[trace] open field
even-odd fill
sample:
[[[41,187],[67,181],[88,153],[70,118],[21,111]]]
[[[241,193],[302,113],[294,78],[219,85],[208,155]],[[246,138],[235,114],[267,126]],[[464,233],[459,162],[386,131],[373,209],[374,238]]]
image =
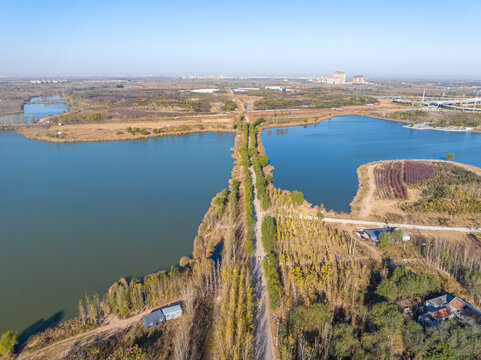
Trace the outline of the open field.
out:
[[[176,119],[172,119],[145,121],[117,122],[101,123],[52,125],[38,125],[19,127],[16,131],[27,138],[31,139],[54,142],[78,142],[101,141],[126,140],[139,139],[169,135],[188,134],[186,133],[215,131],[224,132],[233,132],[234,116],[211,116],[209,117],[187,117],[180,120]],[[127,130],[129,127],[141,129],[134,134]],[[139,132],[145,130],[144,134]]]
[[[375,221],[432,225],[478,227],[481,223],[481,212],[477,211],[476,205],[478,201],[477,185],[481,175],[481,169],[468,165],[439,160],[404,160],[400,161],[381,161],[363,165],[358,169],[359,189],[351,205],[351,217]],[[450,183],[446,182],[445,178],[454,180]],[[470,178],[465,181],[465,176]],[[457,183],[454,179],[460,179]]]
[[[147,119],[113,120],[98,122],[75,123],[49,124],[35,125],[18,127],[16,132],[30,139],[54,142],[78,142],[126,140],[197,132],[218,131],[233,132],[235,119],[239,117],[236,111],[228,114],[216,114],[188,115],[172,117],[166,117]],[[248,112],[254,120],[262,117],[267,120],[263,127],[274,127],[313,124],[334,116],[353,115],[368,115],[374,110],[385,112],[397,111],[402,107],[389,101],[381,101],[381,104],[372,106],[348,106],[334,110],[330,109],[320,109],[262,111]],[[126,131],[129,127],[143,129],[147,132],[144,136],[138,132],[134,135]],[[159,129],[159,132],[154,132],[154,129]]]

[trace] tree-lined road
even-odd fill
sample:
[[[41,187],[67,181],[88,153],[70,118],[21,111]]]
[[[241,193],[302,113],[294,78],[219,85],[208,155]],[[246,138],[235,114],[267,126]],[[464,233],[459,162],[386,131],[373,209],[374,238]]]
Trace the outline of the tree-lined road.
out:
[[[263,214],[260,206],[260,202],[257,197],[257,190],[255,186],[256,182],[256,177],[252,164],[249,168],[254,191],[253,198],[253,214],[255,222],[255,226],[253,235],[254,239],[254,256],[252,260],[252,270],[251,272],[254,298],[256,304],[254,314],[254,358],[257,360],[269,360],[274,359],[273,341],[267,300],[266,281],[262,267],[262,260],[265,254],[261,240],[261,227]],[[246,115],[247,123],[249,120]]]

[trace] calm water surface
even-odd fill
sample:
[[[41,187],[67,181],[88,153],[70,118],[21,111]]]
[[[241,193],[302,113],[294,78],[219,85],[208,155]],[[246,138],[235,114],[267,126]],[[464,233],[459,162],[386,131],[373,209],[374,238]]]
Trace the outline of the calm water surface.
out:
[[[39,97],[32,97],[28,103],[24,104],[23,113],[10,115],[0,116],[0,124],[13,124],[32,123],[44,117],[64,113],[68,111],[66,103],[62,100],[60,96],[57,95],[45,98]]]
[[[262,140],[269,158],[274,167],[274,180],[277,188],[302,191],[308,201],[317,204],[323,203],[327,209],[350,212],[349,205],[357,191],[358,183],[356,170],[362,164],[373,161],[394,159],[417,158],[444,159],[444,155],[449,152],[454,152],[456,161],[481,167],[481,134],[471,133],[459,133],[428,130],[419,131],[402,128],[404,124],[360,116],[339,116],[316,125],[273,129],[263,131]]]
[[[32,141],[10,132],[0,132],[0,187],[2,191],[0,213],[0,333],[9,328],[21,332],[31,325],[40,328],[76,314],[77,302],[86,292],[104,293],[110,285],[121,277],[140,276],[176,264],[181,256],[191,253],[195,233],[213,196],[228,185],[228,179],[233,165],[230,150],[234,143],[234,135],[209,133],[135,141],[94,143],[60,144]]]

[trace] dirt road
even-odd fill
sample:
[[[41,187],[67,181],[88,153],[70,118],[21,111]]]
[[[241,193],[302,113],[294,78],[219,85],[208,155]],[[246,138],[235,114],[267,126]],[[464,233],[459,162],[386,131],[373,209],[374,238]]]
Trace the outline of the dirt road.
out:
[[[96,328],[62,340],[53,343],[43,348],[33,351],[24,351],[18,356],[17,360],[33,360],[38,359],[47,360],[53,360],[62,359],[74,350],[94,343],[107,338],[121,331],[134,325],[141,320],[143,316],[148,314],[156,309],[150,308],[136,315],[125,319],[121,319],[117,317],[112,317],[112,319],[105,324]],[[163,306],[181,301],[181,299],[177,299],[174,301],[170,301]]]
[[[369,166],[367,170],[368,192],[362,201],[360,214],[359,215],[361,219],[365,219],[368,218],[372,208],[372,198],[374,194],[375,187],[374,172],[374,166]]]
[[[344,219],[332,218],[323,218],[322,221],[334,223],[348,224],[361,225],[366,225],[382,227],[388,226],[389,227],[411,229],[423,230],[446,231],[452,231],[468,233],[481,233],[481,228],[455,227],[431,226],[424,225],[404,224],[396,224],[381,222],[377,222],[361,220]]]
[[[273,341],[270,323],[270,313],[267,301],[266,280],[263,273],[262,264],[262,260],[265,254],[261,241],[261,227],[263,214],[260,206],[260,202],[257,198],[257,189],[255,188],[256,180],[254,169],[251,165],[249,168],[254,191],[253,198],[254,217],[255,223],[254,234],[254,257],[252,260],[252,268],[251,272],[254,300],[256,304],[254,316],[254,358],[260,360],[269,360],[274,359]]]

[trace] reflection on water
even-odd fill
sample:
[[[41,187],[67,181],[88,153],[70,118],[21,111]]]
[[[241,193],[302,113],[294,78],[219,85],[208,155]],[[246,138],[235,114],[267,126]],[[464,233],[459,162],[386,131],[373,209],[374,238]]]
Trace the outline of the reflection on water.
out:
[[[288,128],[277,128],[273,130],[271,129],[265,130],[265,135],[268,136],[272,136],[274,131],[275,135],[276,136],[280,136],[287,135],[288,133]]]
[[[34,123],[38,120],[45,117],[58,114],[64,113],[68,111],[68,108],[66,104],[59,95],[42,98],[43,97],[32,97],[29,102],[25,103],[23,107],[23,113],[12,114],[8,115],[0,116],[0,125],[30,124]]]
[[[341,116],[313,125],[265,130],[262,136],[263,144],[271,163],[275,166],[274,179],[277,188],[303,191],[307,200],[316,204],[324,203],[326,208],[346,212],[350,211],[349,205],[357,190],[358,182],[356,169],[362,164],[373,161],[408,158],[422,158],[443,159],[446,153],[454,152],[456,161],[481,167],[481,133],[459,133],[425,130],[421,131],[402,128],[403,124],[379,119],[357,116]]]
[[[232,164],[230,149],[234,143],[234,135],[229,133],[207,133],[165,137],[140,141],[58,144],[28,140],[12,132],[0,132],[0,187],[3,191],[0,203],[0,312],[0,333],[8,329],[29,333],[71,317],[77,313],[77,302],[86,292],[103,294],[109,286],[121,277],[137,277],[177,264],[181,256],[191,254],[195,233],[213,196],[227,186]]]

